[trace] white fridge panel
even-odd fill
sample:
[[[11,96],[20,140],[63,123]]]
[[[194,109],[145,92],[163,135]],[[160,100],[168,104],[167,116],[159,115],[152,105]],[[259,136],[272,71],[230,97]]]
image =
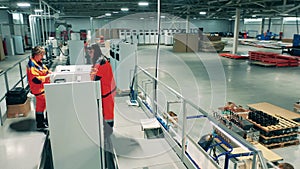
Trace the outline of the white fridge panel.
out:
[[[70,64],[73,65],[81,65],[85,63],[85,58],[84,53],[85,55],[84,48],[84,42],[79,40],[72,40],[68,41],[69,48],[69,52]]]
[[[83,169],[81,168],[97,169],[101,168],[100,146],[100,142],[102,135],[99,126],[98,104],[101,113],[101,100],[97,103],[97,98],[99,98],[100,90],[100,81],[94,82],[71,83],[47,84],[45,85],[45,89],[47,109],[49,119],[49,128],[51,135],[51,142],[54,168],[59,169]]]

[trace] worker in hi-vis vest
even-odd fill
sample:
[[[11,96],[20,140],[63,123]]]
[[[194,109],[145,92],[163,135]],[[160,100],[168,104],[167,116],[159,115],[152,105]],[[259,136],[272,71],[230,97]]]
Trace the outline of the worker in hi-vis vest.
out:
[[[116,85],[113,74],[111,65],[107,58],[103,55],[102,54],[101,50],[98,44],[94,44],[88,47],[89,56],[90,54],[92,65],[93,63],[91,74],[91,80],[96,80],[94,81],[100,80],[101,82],[101,91],[102,101],[103,117],[105,122],[112,128],[114,125],[114,98],[116,94]]]
[[[27,77],[30,89],[32,94],[35,95],[36,100],[35,113],[37,125],[37,128],[40,129],[47,128],[48,126],[47,115],[45,118],[46,103],[45,99],[44,86],[45,83],[50,83],[50,73],[51,73],[46,66],[42,63],[42,59],[45,53],[45,49],[41,46],[37,46],[32,49],[32,55],[30,59],[29,60],[27,67]]]

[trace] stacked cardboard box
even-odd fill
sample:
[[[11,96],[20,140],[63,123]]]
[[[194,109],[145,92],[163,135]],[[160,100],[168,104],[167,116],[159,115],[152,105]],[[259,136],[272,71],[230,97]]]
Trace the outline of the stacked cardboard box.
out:
[[[225,43],[221,41],[221,37],[219,36],[204,36],[200,39],[202,39],[200,42],[200,49],[201,51],[210,52],[214,52],[214,51],[218,52],[223,51],[224,47],[225,47]]]
[[[22,104],[8,105],[7,106],[7,118],[24,117],[26,117],[29,113],[31,111],[30,98],[27,98],[26,102]]]
[[[176,52],[198,52],[198,46],[199,48],[198,41],[198,34],[189,34],[181,33],[179,34],[174,34],[173,37],[173,51]]]

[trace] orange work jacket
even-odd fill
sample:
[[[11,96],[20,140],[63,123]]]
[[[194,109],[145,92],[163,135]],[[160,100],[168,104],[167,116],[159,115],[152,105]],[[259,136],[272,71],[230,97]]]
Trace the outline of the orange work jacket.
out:
[[[50,78],[47,78],[45,77],[49,72],[48,68],[41,62],[37,62],[33,59],[31,58],[28,63],[27,68],[27,77],[30,89],[32,93],[32,94],[36,95],[36,96],[44,93],[44,84],[46,83],[50,83]]]

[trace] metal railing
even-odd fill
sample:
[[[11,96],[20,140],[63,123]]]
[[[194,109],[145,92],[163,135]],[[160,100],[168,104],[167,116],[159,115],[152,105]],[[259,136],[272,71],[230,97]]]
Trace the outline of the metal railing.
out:
[[[222,168],[202,147],[201,148],[192,136],[187,134],[188,120],[188,116],[187,112],[193,111],[197,112],[193,116],[203,117],[211,123],[213,127],[220,129],[223,133],[227,135],[232,142],[238,145],[243,148],[249,152],[249,156],[252,156],[252,169],[260,168],[264,169],[268,168],[266,161],[263,156],[261,150],[259,150],[236,133],[217,121],[214,117],[195,104],[191,101],[185,98],[179,93],[175,90],[157,79],[147,71],[140,66],[136,66],[135,82],[137,87],[136,90],[140,93],[139,102],[147,108],[152,116],[157,118],[161,123],[165,130],[164,131],[167,137],[166,140],[168,140],[169,144],[179,144],[180,152],[175,150],[175,151],[181,159],[184,164],[189,167],[193,165],[193,168],[200,168],[195,160],[192,155],[194,153],[189,153],[188,148],[186,148],[190,146],[200,154],[204,159],[200,160],[206,160],[205,164],[208,166],[202,166],[200,167],[218,168]],[[173,119],[168,113],[164,113],[166,111],[164,107],[167,107],[167,112],[170,110],[170,104],[174,103],[181,105],[180,112],[182,115],[181,120],[182,118],[181,124]],[[158,84],[160,92],[163,90],[167,100],[165,100],[167,106],[163,107],[161,106],[153,99],[155,90],[154,84]],[[154,86],[152,91],[153,97],[148,93],[147,88],[146,81]],[[223,162],[225,163],[223,168],[227,169],[228,167],[228,162]],[[182,133],[178,132],[174,134],[174,130],[181,130]],[[180,136],[180,139],[175,139],[174,135]],[[172,123],[176,125],[176,128],[172,127]],[[169,94],[169,98],[168,98],[167,91]],[[156,109],[159,112],[155,112]]]
[[[29,56],[24,58],[10,67],[6,70],[1,73],[0,74],[0,83],[1,81],[0,90],[0,123],[2,127],[6,118],[2,112],[6,112],[2,108],[6,106],[6,104],[4,101],[6,97],[6,95],[5,94],[10,90],[16,87],[20,86],[24,88],[25,87],[26,88],[27,87],[27,83],[26,72],[22,72],[27,69],[25,68],[27,67],[23,65],[26,65],[29,58]],[[17,69],[18,71],[14,70]]]

